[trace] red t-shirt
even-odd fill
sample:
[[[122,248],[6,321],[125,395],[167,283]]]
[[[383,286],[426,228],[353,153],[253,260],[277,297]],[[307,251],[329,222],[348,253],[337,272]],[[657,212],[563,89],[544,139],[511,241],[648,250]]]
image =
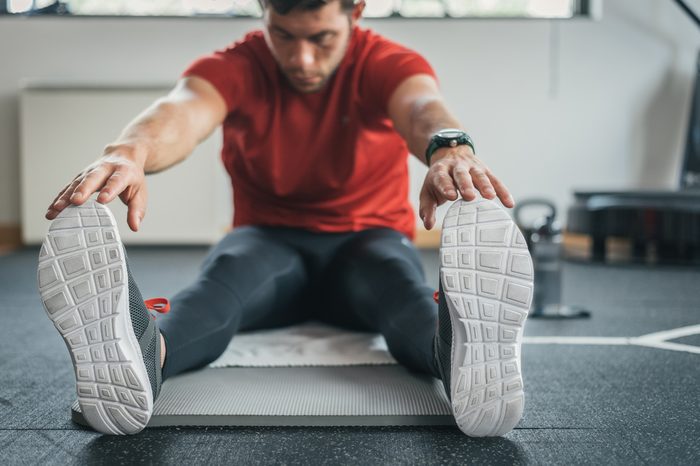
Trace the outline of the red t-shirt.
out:
[[[271,225],[297,227],[320,232],[346,232],[378,227],[394,228],[413,239],[415,227],[414,213],[408,198],[409,181],[406,144],[395,130],[387,114],[388,99],[403,80],[415,74],[435,74],[428,62],[419,55],[368,30],[355,27],[342,63],[321,91],[309,94],[300,93],[291,86],[279,69],[260,31],[250,33],[242,40],[225,49],[198,59],[182,75],[198,76],[213,84],[225,101],[229,112],[223,124],[222,160],[232,180],[234,197],[234,225]]]

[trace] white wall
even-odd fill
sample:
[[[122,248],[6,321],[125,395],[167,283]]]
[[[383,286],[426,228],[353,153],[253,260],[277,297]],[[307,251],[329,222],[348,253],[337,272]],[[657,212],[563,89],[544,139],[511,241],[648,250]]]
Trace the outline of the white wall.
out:
[[[603,20],[542,21],[486,20],[460,21],[386,20],[364,21],[366,25],[423,53],[437,69],[444,92],[458,117],[466,124],[475,140],[480,155],[513,191],[516,199],[538,194],[555,198],[562,209],[569,203],[572,188],[672,187],[676,184],[700,33],[670,0],[609,0],[604,3]],[[197,56],[227,44],[258,25],[257,21],[222,19],[148,19],[0,18],[0,223],[19,223],[18,152],[18,90],[23,79],[129,83],[170,82]],[[86,163],[100,154],[85,154]],[[121,128],[114,128],[115,137]]]

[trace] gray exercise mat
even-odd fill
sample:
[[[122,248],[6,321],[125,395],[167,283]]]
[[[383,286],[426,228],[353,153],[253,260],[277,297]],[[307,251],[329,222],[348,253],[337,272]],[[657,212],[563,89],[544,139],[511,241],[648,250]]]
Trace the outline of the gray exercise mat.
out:
[[[163,386],[148,427],[171,426],[365,426],[388,425],[455,425],[451,410],[440,381],[429,376],[415,374],[398,365],[379,366],[319,367],[244,367],[208,368],[170,378]],[[72,406],[72,418],[75,422],[85,425],[77,403]]]

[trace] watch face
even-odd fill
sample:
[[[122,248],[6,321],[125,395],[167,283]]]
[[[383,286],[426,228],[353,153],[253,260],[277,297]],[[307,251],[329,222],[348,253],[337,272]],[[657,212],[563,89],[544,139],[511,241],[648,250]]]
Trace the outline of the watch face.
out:
[[[439,136],[443,138],[450,139],[458,138],[464,135],[464,132],[460,130],[456,129],[447,129],[441,131],[437,133],[438,135]]]

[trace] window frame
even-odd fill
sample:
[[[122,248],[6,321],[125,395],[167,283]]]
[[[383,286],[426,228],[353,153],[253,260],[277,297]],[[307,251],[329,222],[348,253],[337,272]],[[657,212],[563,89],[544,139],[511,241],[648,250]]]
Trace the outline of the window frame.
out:
[[[207,14],[183,15],[85,15],[55,12],[62,2],[58,1],[50,6],[39,10],[21,13],[9,13],[7,0],[0,0],[0,19],[13,18],[62,18],[143,19],[165,19],[192,20],[223,19],[241,20],[259,19],[259,16],[243,15]],[[378,21],[397,20],[437,20],[441,21],[468,20],[508,20],[543,21],[565,21],[579,19],[599,19],[602,8],[602,0],[574,0],[574,12],[572,16],[563,18],[551,17],[505,16],[466,16],[462,17],[444,16],[402,16],[396,12],[390,16],[374,17],[363,17],[364,20]]]

